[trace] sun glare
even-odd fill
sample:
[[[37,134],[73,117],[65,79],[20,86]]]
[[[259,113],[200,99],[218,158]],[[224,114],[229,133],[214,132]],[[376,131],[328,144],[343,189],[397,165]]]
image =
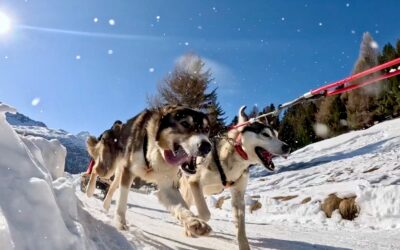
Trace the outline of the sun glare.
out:
[[[0,13],[0,34],[4,34],[10,31],[11,27],[11,22],[8,16],[1,12]]]

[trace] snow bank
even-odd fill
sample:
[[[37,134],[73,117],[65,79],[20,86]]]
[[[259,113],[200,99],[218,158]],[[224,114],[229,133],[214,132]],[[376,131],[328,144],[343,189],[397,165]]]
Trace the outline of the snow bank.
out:
[[[72,177],[57,178],[63,175],[66,150],[55,140],[48,141],[42,138],[28,137],[19,137],[10,125],[6,122],[4,112],[14,112],[16,110],[4,104],[0,104],[0,243],[1,249],[39,249],[43,250],[50,249],[108,249],[116,246],[115,240],[110,239],[109,235],[118,240],[118,245],[123,249],[132,249],[131,245],[113,228],[94,219],[82,209],[81,203],[76,200]],[[99,231],[95,228],[102,228],[104,232]]]

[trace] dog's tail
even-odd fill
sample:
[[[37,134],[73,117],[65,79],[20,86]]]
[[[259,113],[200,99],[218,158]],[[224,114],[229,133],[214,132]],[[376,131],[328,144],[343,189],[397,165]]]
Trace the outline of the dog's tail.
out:
[[[188,181],[186,177],[185,176],[181,176],[179,182],[179,189],[182,196],[182,197],[188,206],[189,207],[193,205],[194,205],[194,199],[192,193],[191,189],[190,191],[190,186]]]

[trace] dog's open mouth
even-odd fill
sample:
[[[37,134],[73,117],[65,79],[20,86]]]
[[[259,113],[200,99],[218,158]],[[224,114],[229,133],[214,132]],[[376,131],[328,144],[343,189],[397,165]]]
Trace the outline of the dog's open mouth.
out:
[[[185,173],[187,175],[192,175],[196,174],[196,168],[197,170],[196,163],[196,157],[191,157],[190,156],[189,161],[183,163],[180,167],[184,174]]]
[[[273,155],[269,152],[261,147],[257,147],[256,146],[255,151],[257,155],[260,159],[265,167],[270,170],[273,171],[275,167],[273,161],[272,162]]]
[[[181,165],[183,163],[188,161],[190,157],[189,156],[186,152],[179,144],[175,143],[173,147],[174,147],[173,150],[164,150],[164,157],[167,162],[172,165],[177,166]]]

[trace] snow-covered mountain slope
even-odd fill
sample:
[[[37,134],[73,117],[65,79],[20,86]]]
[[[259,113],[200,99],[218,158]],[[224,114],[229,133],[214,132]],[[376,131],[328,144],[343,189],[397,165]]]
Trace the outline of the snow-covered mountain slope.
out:
[[[400,165],[400,119],[384,122],[364,131],[356,131],[310,145],[293,153],[288,159],[276,159],[275,163],[279,168],[276,173],[269,173],[261,167],[252,169],[252,177],[248,187],[247,196],[259,195],[262,208],[246,216],[246,228],[252,249],[400,249]],[[183,235],[181,226],[177,222],[157,201],[154,195],[147,195],[131,192],[129,196],[127,216],[131,229],[123,234],[132,244],[140,248],[161,249],[236,249],[235,230],[232,220],[229,198],[220,209],[211,208],[212,217],[210,224],[214,230],[211,236],[200,238],[188,238]],[[356,201],[360,209],[359,216],[353,221],[343,220],[338,212],[334,212],[332,218],[327,218],[320,208],[321,201],[333,192],[340,197],[357,195]],[[101,200],[87,198],[81,192],[77,191],[79,197],[85,205],[86,209],[97,218],[112,225],[114,205],[106,215],[101,208]],[[210,205],[220,196],[230,196],[228,191],[208,199]],[[293,196],[294,198],[285,201],[275,198],[279,196]],[[310,202],[302,201],[310,196]]]
[[[75,195],[75,187],[72,177],[68,175],[64,177],[64,168],[66,150],[58,141],[45,139],[40,137],[24,136],[18,135],[5,120],[4,112],[14,112],[14,109],[9,107],[4,104],[0,104],[0,250],[39,249],[43,250],[66,249],[131,249],[130,243],[114,228],[95,219],[83,209],[81,203]]]
[[[67,149],[67,154],[65,171],[74,174],[82,172],[86,170],[89,161],[89,157],[87,153],[86,148],[85,142],[88,135],[88,132],[82,132],[77,135],[73,135],[61,129],[52,129],[48,128],[45,124],[41,122],[35,121],[24,115],[20,113],[12,114],[7,112],[6,116],[7,122],[12,125],[15,130],[18,134],[25,135],[31,135],[37,137],[42,137],[48,139],[56,139],[60,141]]]

